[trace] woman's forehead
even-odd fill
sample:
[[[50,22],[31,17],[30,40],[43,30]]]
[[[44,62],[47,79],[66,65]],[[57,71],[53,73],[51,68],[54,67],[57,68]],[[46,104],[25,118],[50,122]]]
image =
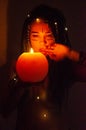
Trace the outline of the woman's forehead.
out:
[[[50,31],[51,31],[50,27],[49,27],[48,23],[45,22],[45,21],[38,19],[37,19],[31,24],[30,29],[32,31],[37,31],[42,30],[47,31],[45,30]]]

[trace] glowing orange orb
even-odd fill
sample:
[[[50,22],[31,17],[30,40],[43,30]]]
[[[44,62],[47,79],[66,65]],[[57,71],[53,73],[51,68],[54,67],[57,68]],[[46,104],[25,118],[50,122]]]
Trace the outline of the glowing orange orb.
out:
[[[46,76],[48,72],[48,62],[46,58],[42,53],[38,52],[31,53],[27,52],[25,52],[21,54],[18,58],[16,64],[16,70],[19,77],[22,81],[27,82],[39,82],[43,80]]]

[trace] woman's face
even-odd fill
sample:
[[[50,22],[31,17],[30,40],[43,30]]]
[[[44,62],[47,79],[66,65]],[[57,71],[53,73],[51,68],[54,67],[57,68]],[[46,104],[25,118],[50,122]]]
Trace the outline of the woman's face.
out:
[[[49,26],[49,25],[42,20],[39,19],[35,19],[37,20],[33,22],[30,27],[30,40],[31,46],[34,50],[35,51],[40,51],[40,49],[47,49],[51,47],[55,42],[55,39]]]

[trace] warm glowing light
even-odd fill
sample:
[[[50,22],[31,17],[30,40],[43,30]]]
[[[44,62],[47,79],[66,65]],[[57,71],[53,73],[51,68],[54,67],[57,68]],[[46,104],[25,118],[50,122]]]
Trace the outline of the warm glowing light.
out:
[[[55,22],[55,25],[57,25],[57,22]]]
[[[41,99],[39,98],[41,97],[37,96],[37,100]]]
[[[43,115],[46,119],[47,115],[46,114]]]
[[[33,53],[34,51],[32,47],[30,50],[30,53]]]
[[[44,111],[41,111],[40,115],[41,113],[41,119],[43,120],[47,120],[51,117],[49,117],[49,112],[46,110],[42,110]]]
[[[25,82],[39,82],[43,80],[45,80],[43,79],[47,76],[48,72],[48,62],[46,58],[42,53],[38,52],[34,52],[32,48],[31,47],[30,52],[25,52],[20,55],[17,60],[16,65],[16,71],[20,79]]]
[[[30,17],[30,14],[28,14],[27,17]]]
[[[65,31],[68,31],[68,29],[69,28],[65,27]]]
[[[36,22],[40,22],[40,19],[38,18],[36,18]]]

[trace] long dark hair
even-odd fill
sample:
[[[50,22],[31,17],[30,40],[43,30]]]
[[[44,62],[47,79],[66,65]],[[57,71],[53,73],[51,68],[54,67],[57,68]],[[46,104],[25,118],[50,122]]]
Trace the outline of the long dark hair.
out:
[[[53,8],[47,5],[40,5],[36,7],[31,11],[30,10],[29,14],[27,14],[27,18],[25,20],[23,27],[22,35],[21,44],[21,51],[25,51],[29,50],[27,49],[29,45],[29,32],[28,27],[33,21],[34,20],[37,18],[40,18],[46,21],[47,21],[47,22],[50,26],[54,36],[55,36],[56,43],[59,43],[64,44],[70,47],[71,46],[70,43],[67,32],[66,21],[64,16],[61,11],[55,8]]]

